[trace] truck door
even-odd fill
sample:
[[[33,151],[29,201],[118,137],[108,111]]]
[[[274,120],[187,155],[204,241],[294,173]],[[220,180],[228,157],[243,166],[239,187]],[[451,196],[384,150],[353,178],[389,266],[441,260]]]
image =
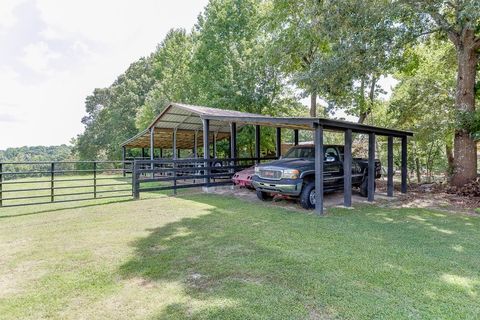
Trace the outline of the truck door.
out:
[[[338,187],[339,185],[343,185],[343,166],[337,147],[326,147],[324,155],[324,184],[326,188],[333,187]]]

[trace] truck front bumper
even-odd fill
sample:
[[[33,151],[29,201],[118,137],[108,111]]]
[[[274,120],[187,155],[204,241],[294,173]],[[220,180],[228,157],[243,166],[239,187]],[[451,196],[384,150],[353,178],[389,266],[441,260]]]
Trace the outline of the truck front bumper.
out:
[[[291,180],[287,179],[277,180],[270,180],[262,179],[256,176],[254,176],[252,183],[255,189],[259,191],[263,191],[266,192],[292,196],[299,196],[301,192],[303,183],[303,179],[297,179]]]

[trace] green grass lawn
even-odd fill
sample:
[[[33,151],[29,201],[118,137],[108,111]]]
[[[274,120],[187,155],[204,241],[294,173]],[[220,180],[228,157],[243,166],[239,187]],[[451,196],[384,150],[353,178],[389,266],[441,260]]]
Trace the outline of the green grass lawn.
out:
[[[328,216],[321,218],[305,212],[295,212],[264,204],[215,195],[197,194],[178,197],[157,196],[150,199],[97,205],[53,210],[57,205],[22,208],[0,209],[0,318],[5,319],[268,319],[402,319],[474,319],[480,317],[480,218],[421,209],[389,209],[363,205],[354,210],[328,209]]]

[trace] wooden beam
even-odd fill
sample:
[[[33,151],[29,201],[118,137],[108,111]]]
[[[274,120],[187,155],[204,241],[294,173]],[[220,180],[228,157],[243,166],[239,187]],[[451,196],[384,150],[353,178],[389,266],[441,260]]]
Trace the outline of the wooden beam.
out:
[[[351,202],[352,192],[352,130],[349,129],[344,132],[344,157],[343,161],[344,181],[344,207],[351,207],[352,201]]]
[[[401,144],[401,193],[406,193],[407,191],[407,137],[402,137]]]
[[[393,156],[393,137],[389,135],[387,143],[387,196],[392,197],[394,192],[393,175],[394,177]]]
[[[276,157],[279,158],[281,157],[282,153],[281,147],[282,143],[281,134],[281,127],[277,127],[276,130]]]
[[[321,125],[317,125],[315,129],[314,137],[315,143],[315,212],[319,215],[323,215],[324,211],[323,206],[323,170],[324,161],[323,134],[323,128]]]
[[[369,134],[368,147],[368,172],[367,185],[368,201],[371,201],[370,202],[374,201],[375,179],[375,136],[374,132]]]

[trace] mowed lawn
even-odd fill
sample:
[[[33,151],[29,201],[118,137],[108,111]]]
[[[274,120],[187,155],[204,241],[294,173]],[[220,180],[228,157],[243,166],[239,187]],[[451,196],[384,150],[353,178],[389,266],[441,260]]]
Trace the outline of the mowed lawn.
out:
[[[387,209],[374,206],[361,206],[354,210],[328,209],[328,216],[320,218],[306,212],[291,211],[259,202],[246,202],[238,199],[208,194],[197,194],[178,197],[165,197],[81,207],[51,211],[56,205],[14,209],[0,209],[0,319],[326,319],[403,319],[474,319],[480,316],[480,218],[420,209]]]

